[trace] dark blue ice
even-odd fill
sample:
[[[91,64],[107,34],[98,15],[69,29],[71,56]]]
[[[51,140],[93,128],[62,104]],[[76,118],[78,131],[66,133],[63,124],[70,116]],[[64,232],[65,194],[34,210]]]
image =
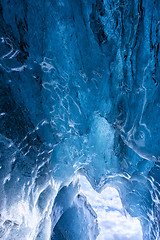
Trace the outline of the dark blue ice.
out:
[[[84,195],[79,193],[79,184],[74,180],[76,175],[80,174],[85,175],[95,190],[100,192],[108,184],[118,189],[124,207],[131,216],[140,218],[142,226],[144,240],[155,240],[160,238],[160,103],[160,89],[159,85],[160,77],[160,0],[140,0],[0,0],[0,158],[0,238],[4,240],[94,240],[98,235],[98,226],[96,214]]]

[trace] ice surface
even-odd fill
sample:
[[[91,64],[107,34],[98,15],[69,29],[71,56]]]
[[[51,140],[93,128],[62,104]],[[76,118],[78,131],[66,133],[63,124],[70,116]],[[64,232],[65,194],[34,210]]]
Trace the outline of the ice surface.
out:
[[[4,240],[60,240],[95,239],[98,235],[97,215],[92,205],[80,191],[79,185],[75,180],[76,176],[80,174],[86,177],[95,192],[101,192],[107,186],[117,189],[124,209],[132,217],[136,217],[141,223],[144,240],[152,240],[159,239],[160,211],[159,207],[160,179],[160,150],[159,146],[160,142],[160,91],[159,84],[160,68],[159,64],[160,24],[160,2],[148,0],[33,0],[0,0],[0,158],[0,238]]]

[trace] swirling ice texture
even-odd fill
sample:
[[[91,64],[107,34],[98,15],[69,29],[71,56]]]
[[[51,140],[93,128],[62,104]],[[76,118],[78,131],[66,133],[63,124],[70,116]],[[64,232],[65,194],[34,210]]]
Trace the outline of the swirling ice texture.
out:
[[[85,228],[83,239],[95,239],[98,233],[95,213],[91,209],[83,196],[79,197],[78,185],[72,182],[73,176],[78,172],[85,175],[96,191],[101,191],[107,183],[115,187],[119,190],[123,205],[130,214],[139,218],[143,228],[143,237],[150,240],[159,238],[159,168],[159,151],[160,133],[159,122],[160,118],[159,75],[160,1],[140,0],[103,0],[76,1],[66,0],[12,1],[0,0],[0,7],[0,106],[1,131],[0,140],[1,159],[0,174],[1,187],[0,220],[0,238],[5,239],[43,239],[60,239],[68,231],[68,239],[79,239],[82,233],[81,229]],[[70,218],[75,220],[75,228],[63,226]],[[65,194],[62,193],[62,201],[57,201],[60,191],[65,192],[68,206],[65,205]],[[84,219],[81,226],[80,218]],[[87,224],[90,218],[91,224]]]

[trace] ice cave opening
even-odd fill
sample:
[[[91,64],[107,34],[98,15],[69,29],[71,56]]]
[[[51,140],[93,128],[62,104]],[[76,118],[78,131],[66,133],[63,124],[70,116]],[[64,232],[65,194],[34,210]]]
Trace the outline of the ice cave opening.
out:
[[[97,238],[97,240],[142,240],[143,236],[141,224],[138,218],[132,217],[126,211],[123,207],[118,191],[115,188],[108,186],[100,193],[96,192],[92,187],[87,178],[81,175],[79,177],[78,175],[80,186],[80,191],[86,196],[88,201],[97,215],[99,230],[99,234]]]

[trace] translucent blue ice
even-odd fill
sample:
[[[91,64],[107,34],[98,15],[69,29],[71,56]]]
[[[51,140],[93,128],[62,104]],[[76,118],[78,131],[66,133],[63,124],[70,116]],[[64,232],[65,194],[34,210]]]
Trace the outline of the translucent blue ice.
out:
[[[141,222],[144,240],[152,240],[159,239],[160,213],[160,146],[160,89],[159,85],[160,67],[159,61],[160,27],[160,2],[148,0],[27,0],[0,0],[0,158],[0,238],[6,240],[78,240],[95,240],[99,233],[96,213],[88,202],[85,196],[80,194],[79,185],[74,179],[77,174],[85,175],[95,191],[101,192],[108,184],[118,190],[124,207],[132,217],[137,217]]]

